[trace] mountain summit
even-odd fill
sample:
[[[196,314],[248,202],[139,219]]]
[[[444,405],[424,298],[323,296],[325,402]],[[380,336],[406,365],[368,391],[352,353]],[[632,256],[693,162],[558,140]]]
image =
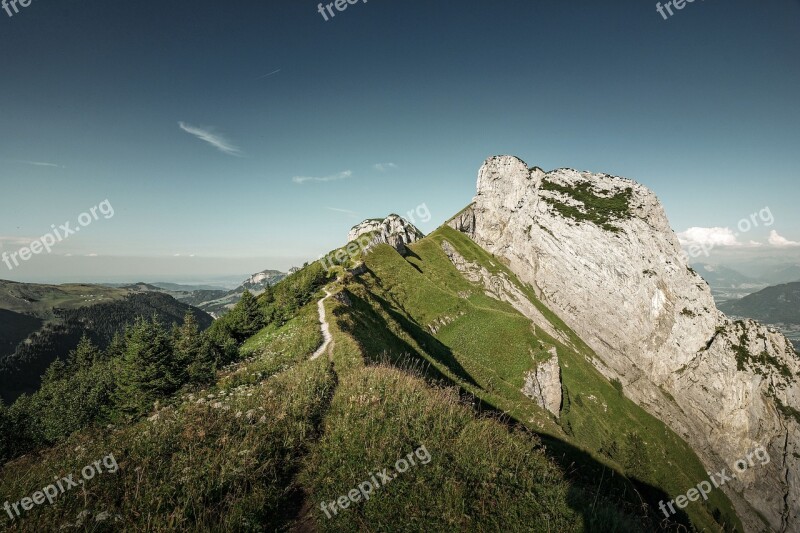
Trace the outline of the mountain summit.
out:
[[[358,240],[362,237],[366,237],[361,249],[366,252],[380,244],[388,244],[404,255],[407,245],[416,242],[424,237],[423,233],[410,222],[396,214],[391,214],[384,219],[368,219],[358,224],[351,229],[348,235],[348,243]]]
[[[475,202],[450,221],[450,226],[469,235],[476,243],[499,258],[598,354],[592,364],[608,378],[622,382],[626,395],[667,424],[689,442],[711,472],[728,467],[758,445],[768,448],[773,462],[748,472],[724,487],[746,525],[757,527],[756,511],[766,517],[774,529],[786,532],[788,524],[800,522],[800,482],[795,475],[800,469],[800,360],[786,337],[753,321],[732,321],[716,308],[708,285],[688,265],[657,196],[642,185],[621,177],[562,169],[549,172],[529,167],[517,157],[499,156],[488,159],[479,171]]]

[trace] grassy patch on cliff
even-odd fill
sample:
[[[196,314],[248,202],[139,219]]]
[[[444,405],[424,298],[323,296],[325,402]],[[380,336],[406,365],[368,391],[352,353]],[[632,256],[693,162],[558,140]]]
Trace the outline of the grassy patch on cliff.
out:
[[[541,197],[554,208],[561,216],[578,221],[589,221],[608,231],[615,232],[621,231],[613,223],[613,221],[630,218],[630,202],[633,191],[630,187],[609,197],[596,194],[591,183],[587,181],[570,186],[565,186],[549,180],[544,180],[541,186],[542,190],[560,193],[580,203],[582,207],[567,204],[547,196]]]

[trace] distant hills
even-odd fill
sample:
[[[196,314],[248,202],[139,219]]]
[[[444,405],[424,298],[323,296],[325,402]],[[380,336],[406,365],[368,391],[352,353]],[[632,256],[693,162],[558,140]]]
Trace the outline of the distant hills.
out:
[[[713,265],[701,263],[691,265],[693,269],[708,283],[712,290],[712,294],[716,303],[719,304],[728,300],[737,299],[757,291],[767,286],[767,282],[745,275],[734,269],[720,265]]]
[[[0,398],[7,402],[26,392],[32,392],[38,388],[41,374],[55,359],[65,357],[77,344],[84,332],[97,346],[106,347],[117,332],[121,332],[138,317],[156,317],[167,326],[181,323],[186,313],[192,312],[201,328],[206,329],[214,321],[209,314],[157,291],[140,291],[128,288],[117,288],[86,284],[48,285],[21,283],[0,280]]]
[[[262,294],[268,285],[274,285],[288,274],[279,271],[269,269],[254,274],[244,281],[237,287],[231,290],[222,289],[208,285],[186,285],[174,283],[161,282],[108,285],[140,293],[155,292],[166,294],[181,302],[201,309],[215,318],[222,316],[232,309],[239,300],[244,291],[248,290],[255,296]]]
[[[720,309],[730,315],[758,320],[764,323],[774,325],[780,329],[794,342],[795,346],[800,348],[800,282],[795,282],[765,288],[738,300],[727,301],[719,305]]]

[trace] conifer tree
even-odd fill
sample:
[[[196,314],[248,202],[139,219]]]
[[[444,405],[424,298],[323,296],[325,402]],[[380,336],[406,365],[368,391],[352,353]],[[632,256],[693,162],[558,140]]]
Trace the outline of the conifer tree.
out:
[[[255,297],[247,290],[245,290],[240,301],[231,312],[230,323],[232,332],[237,342],[241,342],[258,332],[264,325],[264,315]]]
[[[100,351],[90,340],[84,332],[75,350],[70,351],[68,357],[68,364],[71,371],[84,370],[92,366],[100,357]]]
[[[149,321],[141,318],[127,331],[126,348],[118,367],[117,386],[115,401],[117,412],[123,416],[137,417],[146,413],[152,406],[155,401],[176,391],[182,383],[182,368],[173,353],[173,347],[169,337],[155,316]]]
[[[201,335],[197,321],[194,315],[190,312],[185,315],[183,325],[177,329],[174,339],[175,356],[186,374],[187,381],[194,384],[210,382],[216,373],[215,355],[211,343]]]

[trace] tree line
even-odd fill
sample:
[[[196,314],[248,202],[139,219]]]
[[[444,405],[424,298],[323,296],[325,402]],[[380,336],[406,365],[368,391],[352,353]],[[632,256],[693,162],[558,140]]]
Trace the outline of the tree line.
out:
[[[215,382],[218,370],[238,360],[240,344],[269,324],[282,325],[293,317],[300,308],[310,302],[318,288],[327,281],[327,272],[316,262],[277,283],[257,298],[246,290],[233,310],[203,331],[192,313],[187,313],[182,324],[168,328],[154,315],[148,318],[139,317],[121,333],[117,333],[104,350],[85,333],[66,357],[54,360],[41,377],[41,385],[35,393],[22,395],[10,406],[0,405],[0,463],[41,446],[50,445],[85,427],[131,423],[148,414],[158,402],[167,402],[180,390],[192,390]]]

